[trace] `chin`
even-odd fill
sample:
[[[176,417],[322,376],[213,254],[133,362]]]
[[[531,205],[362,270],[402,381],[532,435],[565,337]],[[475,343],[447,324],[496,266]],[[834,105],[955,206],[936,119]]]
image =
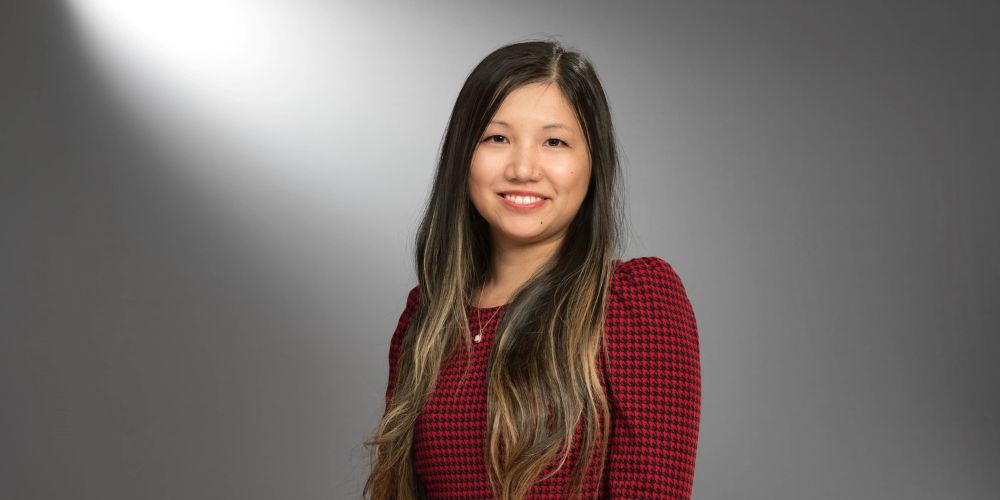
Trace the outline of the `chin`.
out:
[[[535,243],[545,239],[546,235],[541,232],[516,232],[514,233],[508,232],[502,234],[502,238],[513,243],[526,244]]]

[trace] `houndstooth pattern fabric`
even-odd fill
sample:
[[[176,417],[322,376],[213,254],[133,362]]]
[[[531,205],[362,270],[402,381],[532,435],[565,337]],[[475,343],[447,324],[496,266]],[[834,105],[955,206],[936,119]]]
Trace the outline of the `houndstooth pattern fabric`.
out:
[[[597,478],[596,455],[585,481],[583,497],[612,499],[655,498],[691,498],[700,420],[701,388],[699,342],[695,315],[681,280],[670,264],[657,257],[641,257],[618,263],[611,280],[605,326],[605,346],[601,354],[600,377],[609,399],[612,423],[604,474]],[[474,333],[483,327],[483,341],[472,344],[472,363],[466,380],[459,386],[466,361],[466,352],[463,346],[443,365],[435,389],[418,417],[414,430],[413,449],[416,473],[430,499],[491,499],[484,455],[486,428],[486,369],[497,326],[508,304],[489,308],[469,307],[469,326]],[[390,343],[386,405],[391,400],[402,339],[419,303],[419,289],[412,288]],[[578,455],[582,424],[577,425],[570,457],[562,469],[550,478],[535,482],[528,499],[559,499]],[[555,462],[544,469],[541,478],[555,469]]]

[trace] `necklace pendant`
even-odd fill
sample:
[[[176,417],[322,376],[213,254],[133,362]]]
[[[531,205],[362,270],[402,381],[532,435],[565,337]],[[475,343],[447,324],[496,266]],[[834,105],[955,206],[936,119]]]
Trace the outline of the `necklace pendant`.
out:
[[[482,332],[479,333],[478,333],[473,337],[473,341],[476,343],[480,343],[482,339]]]

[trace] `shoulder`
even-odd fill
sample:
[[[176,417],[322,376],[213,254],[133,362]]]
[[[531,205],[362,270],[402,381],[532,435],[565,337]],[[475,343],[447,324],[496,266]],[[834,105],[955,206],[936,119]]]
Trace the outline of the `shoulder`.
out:
[[[693,308],[681,277],[672,265],[659,257],[645,256],[622,262],[616,267],[611,280],[608,301],[607,321],[609,341],[637,340],[646,341],[676,341],[697,342],[697,326]]]
[[[621,263],[616,267],[611,280],[611,292],[619,301],[634,301],[650,295],[657,296],[682,294],[686,296],[684,285],[679,275],[672,265],[661,258],[655,256],[635,257]]]
[[[418,285],[412,288],[407,294],[403,310],[400,316],[400,323],[408,323],[412,320],[413,316],[419,305],[421,292]]]
[[[412,321],[416,311],[419,305],[420,297],[419,285],[412,288],[407,294],[403,307],[398,320],[397,326],[391,338],[391,345],[395,347],[401,344],[402,338]]]
[[[406,298],[405,309],[409,310],[415,308],[419,304],[420,292],[419,285],[412,288],[408,293]]]

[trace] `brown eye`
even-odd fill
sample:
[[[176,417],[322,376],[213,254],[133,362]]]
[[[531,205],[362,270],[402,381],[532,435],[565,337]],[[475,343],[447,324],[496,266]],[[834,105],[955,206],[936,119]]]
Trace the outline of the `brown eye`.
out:
[[[556,138],[551,138],[547,140],[547,144],[551,146],[557,146],[561,145],[566,144],[565,142],[560,139]]]
[[[505,136],[499,135],[492,135],[485,138],[483,142],[490,142],[501,143],[506,139]],[[498,140],[494,140],[498,138],[500,139]]]

